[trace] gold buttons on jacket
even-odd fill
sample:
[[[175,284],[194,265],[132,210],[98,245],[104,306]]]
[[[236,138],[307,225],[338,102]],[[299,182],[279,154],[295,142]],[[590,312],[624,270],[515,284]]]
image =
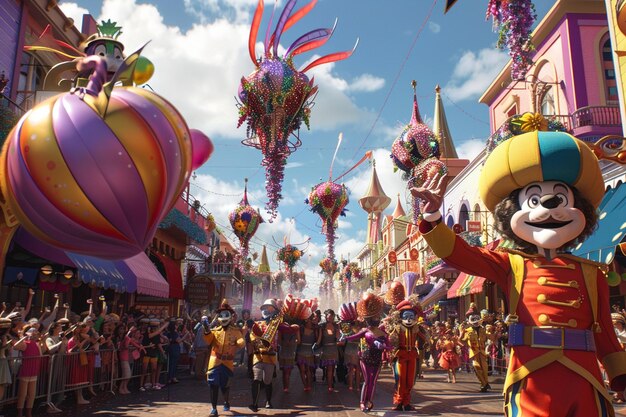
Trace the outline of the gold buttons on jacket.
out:
[[[540,261],[540,260],[537,260],[533,261],[533,266],[536,268],[559,268],[575,270],[575,264],[557,265],[559,264],[545,264]]]
[[[571,280],[567,282],[562,282],[552,281],[550,280],[546,277],[540,277],[537,279],[537,283],[542,286],[565,287],[578,289],[579,285],[577,281],[573,280]]]
[[[551,320],[549,316],[546,314],[540,314],[538,317],[538,321],[543,325],[567,326],[570,327],[575,328],[577,325],[577,320],[573,319],[570,319],[566,322],[559,322]]]
[[[548,305],[564,306],[566,307],[579,308],[581,304],[581,301],[579,300],[561,301],[557,301],[551,300],[544,294],[539,294],[537,297],[537,301],[540,303]]]

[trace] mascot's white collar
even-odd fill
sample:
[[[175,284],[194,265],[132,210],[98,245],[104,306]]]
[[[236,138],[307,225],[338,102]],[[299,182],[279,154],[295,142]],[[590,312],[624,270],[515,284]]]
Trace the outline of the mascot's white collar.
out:
[[[548,259],[552,259],[557,256],[558,250],[581,234],[586,224],[586,219],[584,213],[574,206],[574,195],[572,189],[565,183],[558,181],[533,182],[521,189],[518,198],[520,210],[514,213],[510,220],[511,229],[516,236],[536,246],[539,254]]]

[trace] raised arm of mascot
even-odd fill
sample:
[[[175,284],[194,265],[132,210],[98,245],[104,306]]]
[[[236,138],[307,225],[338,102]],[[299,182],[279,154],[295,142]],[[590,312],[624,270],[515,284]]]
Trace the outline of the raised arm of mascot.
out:
[[[465,273],[484,277],[500,286],[508,296],[511,321],[509,335],[511,358],[504,388],[509,415],[515,415],[514,408],[524,415],[543,416],[574,416],[609,415],[612,410],[611,399],[603,383],[598,360],[607,372],[612,390],[623,391],[626,386],[626,354],[621,347],[613,330],[610,313],[608,285],[603,269],[607,267],[566,253],[590,235],[597,222],[596,210],[604,194],[604,185],[597,158],[585,143],[566,133],[535,131],[515,136],[496,147],[486,160],[479,183],[479,190],[484,204],[494,214],[497,228],[502,237],[515,243],[520,250],[489,250],[469,245],[442,222],[440,211],[448,179],[441,175],[433,176],[422,187],[411,189],[412,194],[423,201],[423,218],[419,226],[420,231],[437,256],[450,265]]]

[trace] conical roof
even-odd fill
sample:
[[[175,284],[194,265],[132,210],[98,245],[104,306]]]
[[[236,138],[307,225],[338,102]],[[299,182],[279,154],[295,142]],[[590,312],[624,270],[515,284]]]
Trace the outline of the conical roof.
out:
[[[402,206],[400,198],[400,194],[398,194],[397,197],[397,203],[394,211],[392,215],[393,219],[400,218],[398,217],[406,216],[406,214]]]
[[[434,132],[439,138],[440,142],[441,158],[458,158],[458,155],[454,145],[447,121],[444,108],[440,94],[441,87],[438,84],[435,89],[436,94],[435,99],[435,105],[433,127]]]
[[[264,246],[263,244],[263,248],[261,256],[261,261],[258,267],[258,272],[261,273],[268,273],[271,271],[270,270],[267,253],[265,244]]]
[[[375,161],[373,161],[372,168],[372,175],[368,189],[366,193],[359,201],[359,205],[368,213],[377,213],[381,212],[387,208],[391,201],[391,200],[384,192],[378,178],[375,166]]]

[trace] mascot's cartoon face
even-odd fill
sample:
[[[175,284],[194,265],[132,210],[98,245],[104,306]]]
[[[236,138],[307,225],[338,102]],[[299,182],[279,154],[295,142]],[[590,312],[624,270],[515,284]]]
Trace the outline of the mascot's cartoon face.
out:
[[[548,249],[557,249],[579,236],[585,227],[586,221],[584,213],[574,206],[574,195],[571,188],[563,182],[553,181],[533,182],[520,190],[518,201],[521,209],[512,215],[510,223],[512,231],[520,238],[541,248]]]
[[[417,324],[415,311],[410,310],[406,310],[401,313],[401,317],[402,323],[405,327],[409,328],[414,326]]]
[[[227,327],[231,322],[233,318],[233,316],[231,312],[227,310],[223,310],[218,313],[218,317],[217,317],[219,322],[222,327]]]
[[[272,306],[266,306],[268,305],[261,307],[261,314],[262,318],[266,320],[272,318],[277,312],[277,310]]]

